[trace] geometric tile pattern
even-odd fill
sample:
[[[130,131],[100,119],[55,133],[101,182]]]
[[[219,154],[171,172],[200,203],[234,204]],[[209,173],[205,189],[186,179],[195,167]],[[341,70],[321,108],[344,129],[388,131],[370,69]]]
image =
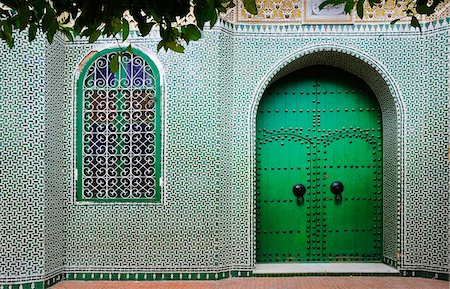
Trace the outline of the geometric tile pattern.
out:
[[[57,36],[52,44],[46,46],[45,53],[45,115],[44,119],[45,123],[45,135],[44,139],[45,147],[45,184],[44,211],[45,229],[44,233],[45,241],[45,273],[52,277],[62,272],[65,258],[65,235],[66,227],[65,200],[66,196],[64,183],[66,164],[67,143],[65,139],[65,133],[66,129],[64,121],[65,113],[65,79],[67,76],[61,71],[64,71],[65,45],[64,41],[61,37]]]
[[[29,46],[24,35],[17,41],[14,53],[1,58],[2,70],[0,91],[0,132],[1,188],[8,188],[1,195],[0,283],[28,282],[50,278],[62,270],[65,274],[166,273],[181,274],[188,273],[215,274],[219,272],[252,271],[255,260],[254,205],[254,171],[255,119],[258,100],[272,80],[292,71],[318,62],[342,68],[362,78],[373,89],[382,109],[384,141],[384,257],[397,263],[400,269],[449,273],[449,166],[447,155],[449,140],[449,46],[449,18],[425,24],[423,35],[403,24],[317,25],[256,25],[220,23],[215,29],[205,31],[202,40],[190,44],[184,54],[154,52],[159,38],[131,38],[132,45],[147,54],[158,67],[161,78],[161,173],[161,203],[101,203],[80,204],[76,202],[75,169],[75,121],[76,81],[79,76],[79,65],[91,52],[114,46],[114,42],[103,40],[94,45],[79,41],[73,44],[57,43],[46,48],[43,38]]]
[[[395,19],[401,18],[405,16],[404,11],[408,2],[404,1],[386,0],[379,4],[372,7],[370,7],[369,2],[365,2],[364,9],[364,15],[363,19],[358,18],[360,17],[355,17],[355,22],[369,22],[367,21],[376,22],[390,22]],[[356,13],[355,8],[352,13]]]
[[[426,18],[429,20],[429,21],[442,19],[450,16],[450,0],[446,0],[437,6],[435,10],[436,12]]]
[[[43,38],[37,38],[33,45],[28,44],[26,33],[16,34],[17,38],[15,48],[9,49],[4,43],[0,44],[2,55],[0,62],[0,181],[0,283],[4,280],[21,280],[22,276],[32,279],[44,273],[44,238],[45,226],[44,222],[45,168],[45,145],[43,141],[45,137],[45,44]]]
[[[409,133],[405,136],[411,158],[407,159],[409,169],[406,173],[406,187],[410,188],[405,197],[405,236],[415,236],[411,238],[405,238],[404,247],[404,267],[410,269],[424,269],[433,271],[440,267],[449,269],[449,224],[450,208],[449,203],[450,181],[449,158],[448,152],[450,139],[449,88],[449,54],[437,53],[438,49],[435,45],[450,45],[450,39],[448,35],[443,38],[438,35],[430,35],[427,40],[431,42],[426,55],[422,55],[421,64],[429,63],[426,68],[422,70],[421,85],[415,88],[411,87],[406,88],[407,93],[414,94],[416,99],[408,99],[417,109],[411,109],[408,124],[410,128]],[[434,254],[424,253],[430,251]],[[435,77],[437,72],[439,76]]]
[[[201,91],[195,89],[194,85],[186,86],[179,84],[191,82],[194,76],[197,80],[196,85],[207,88],[207,73],[201,79],[200,71],[208,72],[206,62],[204,67],[199,66],[196,70],[188,70],[184,73],[166,75],[164,90],[170,92],[170,98],[161,100],[165,111],[178,111],[178,114],[163,115],[163,130],[164,159],[161,166],[171,169],[163,172],[164,184],[162,195],[163,204],[109,205],[74,205],[72,199],[68,208],[68,224],[67,267],[69,271],[93,270],[97,268],[104,270],[133,270],[137,269],[150,271],[160,268],[183,270],[194,268],[198,270],[209,269],[215,262],[215,251],[207,248],[214,248],[215,241],[214,226],[216,216],[215,207],[215,171],[214,138],[215,130],[213,122],[201,132],[196,129],[203,116],[214,121],[216,100],[212,97],[202,103],[201,107],[191,100]],[[67,47],[66,67],[77,67],[81,60],[93,50],[99,51],[103,49],[101,42],[98,46],[76,45]],[[201,63],[201,53],[194,55],[187,53],[182,58],[172,54],[167,54],[167,62],[172,64],[163,66],[165,71],[179,67],[188,67],[190,63]],[[137,50],[145,51],[155,47],[157,39],[134,45]],[[72,99],[74,91],[70,90],[66,96],[69,108],[73,105]],[[213,94],[215,88],[211,87],[209,92],[203,90],[201,95]],[[165,63],[164,57],[153,61]],[[94,222],[88,216],[98,216]],[[99,245],[104,246],[105,250],[97,250]],[[73,196],[73,192],[68,191],[68,196]],[[201,217],[192,212],[201,212]],[[103,228],[99,236],[99,225]],[[166,240],[170,234],[171,242]],[[107,248],[121,248],[112,250]]]

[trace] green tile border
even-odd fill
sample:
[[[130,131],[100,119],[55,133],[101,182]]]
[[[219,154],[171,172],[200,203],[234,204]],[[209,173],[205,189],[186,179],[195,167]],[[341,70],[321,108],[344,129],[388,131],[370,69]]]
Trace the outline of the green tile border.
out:
[[[64,279],[64,275],[65,274],[62,273],[58,274],[53,277],[46,279],[43,281],[36,281],[19,283],[8,283],[0,284],[0,289],[44,289],[48,288],[61,281]]]
[[[161,273],[140,273],[133,272],[123,273],[101,272],[84,272],[62,273],[55,276],[44,281],[39,281],[26,283],[4,284],[0,284],[0,289],[46,289],[63,280],[90,281],[182,281],[215,281],[230,278],[230,277],[237,278],[255,277],[259,278],[270,277],[295,277],[318,276],[377,276],[381,277],[392,276],[417,277],[449,281],[449,273],[439,273],[427,271],[409,270],[401,270],[400,273],[286,273],[264,274],[255,274],[251,271],[235,271],[213,272],[183,272]]]
[[[64,274],[62,273],[59,274],[53,277],[46,280],[45,279],[44,285],[44,289],[49,287],[63,280],[64,278]]]
[[[161,281],[198,280],[204,281],[225,279],[231,277],[252,277],[253,275],[252,271],[225,271],[223,272],[178,272],[158,273],[126,272],[122,273],[102,272],[73,272],[64,274],[64,279],[67,280],[102,281]]]
[[[385,264],[390,266],[394,268],[397,268],[398,262],[395,260],[385,257],[384,256],[382,262]]]
[[[8,284],[4,284],[0,285],[0,289],[43,289],[48,287],[44,287],[44,282],[42,281],[37,281],[39,282],[24,283]]]
[[[419,277],[431,279],[436,279],[441,280],[450,281],[450,273],[444,273],[427,271],[419,270],[401,270],[401,275],[407,277]]]

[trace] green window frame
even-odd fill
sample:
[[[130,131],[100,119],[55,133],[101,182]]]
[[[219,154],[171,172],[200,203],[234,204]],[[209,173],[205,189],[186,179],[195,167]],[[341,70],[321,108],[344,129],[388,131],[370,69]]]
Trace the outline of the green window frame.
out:
[[[161,198],[160,186],[159,182],[161,173],[160,157],[161,153],[161,141],[160,102],[161,97],[160,74],[156,64],[144,53],[137,49],[133,49],[133,53],[121,52],[119,59],[119,70],[113,74],[108,66],[112,57],[121,51],[118,47],[100,51],[87,61],[81,72],[77,82],[77,91],[76,132],[77,202],[159,202]]]

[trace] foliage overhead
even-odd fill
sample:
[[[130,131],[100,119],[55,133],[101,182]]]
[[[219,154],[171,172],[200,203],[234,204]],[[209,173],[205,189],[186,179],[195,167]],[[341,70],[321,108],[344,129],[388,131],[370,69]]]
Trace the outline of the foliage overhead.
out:
[[[141,36],[147,36],[154,27],[159,27],[161,39],[157,48],[170,49],[180,53],[184,51],[183,43],[199,39],[206,23],[210,22],[211,28],[217,22],[219,13],[223,13],[235,5],[233,0],[52,0],[0,0],[0,37],[12,48],[14,44],[13,30],[23,30],[28,29],[28,36],[30,41],[34,40],[39,29],[45,34],[49,42],[52,42],[55,33],[59,31],[66,35],[69,40],[73,41],[74,36],[87,37],[90,43],[94,42],[101,36],[112,36],[116,37],[120,34],[123,41],[128,38],[130,28],[129,17],[123,17],[128,13],[136,22]],[[257,13],[255,0],[243,0],[246,10],[253,14]],[[195,24],[185,20],[192,10],[195,17]]]
[[[129,14],[136,22],[140,36],[147,36],[154,27],[158,27],[161,38],[157,48],[170,49],[177,52],[183,52],[185,44],[199,39],[206,23],[213,27],[218,19],[218,15],[235,6],[235,1],[242,1],[247,11],[252,14],[257,14],[257,8],[255,0],[52,0],[0,0],[0,36],[10,47],[14,47],[14,30],[27,30],[29,41],[34,41],[38,30],[45,34],[50,43],[58,30],[65,35],[72,42],[75,36],[86,37],[90,43],[94,42],[101,36],[112,36],[123,41],[128,38],[130,29],[129,17],[123,16]],[[434,13],[437,6],[446,0],[407,0],[403,16],[411,18],[411,26],[421,28],[416,15],[430,15]],[[356,5],[357,15],[362,18],[364,11],[363,7],[366,1],[372,6],[380,4],[383,0],[325,0],[320,6],[345,4],[345,12],[350,13]],[[196,21],[185,21],[192,11]],[[401,19],[395,19],[394,23]]]

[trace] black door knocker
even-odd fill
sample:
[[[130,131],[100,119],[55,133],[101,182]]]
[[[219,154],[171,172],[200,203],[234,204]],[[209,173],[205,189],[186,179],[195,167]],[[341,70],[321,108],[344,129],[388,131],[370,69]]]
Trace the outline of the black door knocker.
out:
[[[342,192],[344,191],[344,187],[342,183],[338,181],[336,181],[332,183],[330,187],[331,192],[335,195],[335,201],[337,202],[341,202],[342,200]]]
[[[304,201],[304,196],[306,192],[306,187],[302,184],[295,184],[293,188],[293,193],[297,198],[297,202],[298,204],[302,204]]]

